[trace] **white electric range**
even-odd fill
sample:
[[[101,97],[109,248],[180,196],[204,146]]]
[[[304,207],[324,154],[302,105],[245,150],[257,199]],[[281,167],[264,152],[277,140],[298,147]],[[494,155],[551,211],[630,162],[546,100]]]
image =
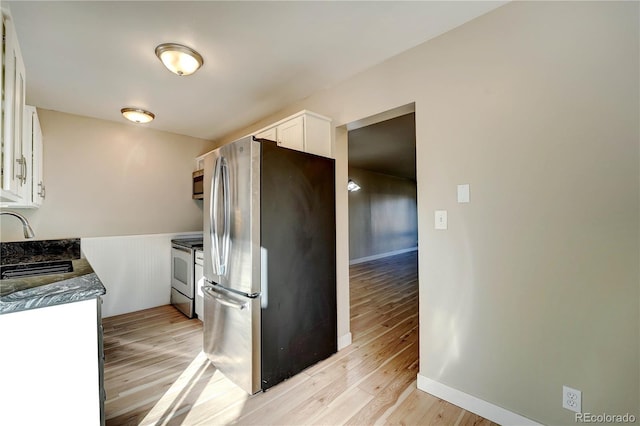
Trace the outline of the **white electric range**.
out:
[[[195,287],[196,279],[196,251],[200,250],[200,262],[202,262],[202,254],[203,242],[202,238],[190,238],[186,239],[172,239],[171,290],[171,304],[183,313],[190,318],[194,318],[196,311],[195,307],[196,291]]]

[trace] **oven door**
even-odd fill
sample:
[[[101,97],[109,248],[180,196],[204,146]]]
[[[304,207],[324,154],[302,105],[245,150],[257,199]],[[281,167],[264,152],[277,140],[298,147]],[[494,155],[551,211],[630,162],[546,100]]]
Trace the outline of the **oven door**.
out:
[[[194,299],[194,261],[192,253],[192,250],[174,245],[172,247],[171,282],[172,287],[190,299]]]

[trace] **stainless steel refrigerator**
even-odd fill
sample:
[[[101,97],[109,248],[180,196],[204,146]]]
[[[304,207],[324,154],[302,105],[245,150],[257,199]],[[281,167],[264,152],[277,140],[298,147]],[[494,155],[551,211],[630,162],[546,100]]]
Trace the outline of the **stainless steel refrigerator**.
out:
[[[247,137],[221,147],[205,157],[204,188],[204,350],[217,369],[250,394],[268,389],[337,351],[335,242],[335,160],[276,146],[275,142]]]

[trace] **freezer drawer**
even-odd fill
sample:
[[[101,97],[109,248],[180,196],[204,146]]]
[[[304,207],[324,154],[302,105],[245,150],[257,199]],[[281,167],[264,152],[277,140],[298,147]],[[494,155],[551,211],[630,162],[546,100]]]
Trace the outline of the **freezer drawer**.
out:
[[[253,394],[261,390],[260,309],[260,297],[250,298],[237,295],[217,286],[205,282],[204,293],[204,327],[203,331],[204,339],[203,346],[205,352],[217,369],[249,394]]]

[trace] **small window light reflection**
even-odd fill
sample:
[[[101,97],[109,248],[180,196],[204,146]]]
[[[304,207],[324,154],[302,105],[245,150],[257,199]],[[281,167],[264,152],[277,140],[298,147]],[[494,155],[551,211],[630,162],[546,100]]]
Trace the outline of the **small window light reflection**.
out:
[[[356,182],[349,178],[347,188],[349,192],[354,192],[360,190],[361,188]]]

